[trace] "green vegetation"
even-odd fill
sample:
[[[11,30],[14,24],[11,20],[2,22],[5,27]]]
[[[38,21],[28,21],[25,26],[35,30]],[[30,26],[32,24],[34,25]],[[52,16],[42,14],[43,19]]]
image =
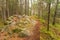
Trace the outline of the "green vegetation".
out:
[[[48,32],[46,28],[47,28],[46,21],[41,21],[42,24],[40,29],[41,35],[41,40],[48,40],[47,38],[50,37],[49,40],[50,40],[54,39],[52,40],[60,40],[60,34],[59,36],[60,32],[60,24],[58,24],[52,25],[52,23],[48,24],[50,25],[50,30]],[[47,37],[45,38],[43,37]],[[43,22],[44,22],[44,23],[43,24]],[[44,35],[45,35],[46,36],[44,36]]]

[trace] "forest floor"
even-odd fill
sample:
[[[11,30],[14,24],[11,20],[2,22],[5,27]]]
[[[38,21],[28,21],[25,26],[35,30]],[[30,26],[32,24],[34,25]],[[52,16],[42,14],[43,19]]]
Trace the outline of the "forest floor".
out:
[[[60,24],[52,25],[50,22],[50,29],[51,30],[47,31],[47,23],[44,21],[46,20],[40,19],[40,40],[60,40]],[[12,40],[25,40],[27,39],[23,38],[24,39],[17,37],[17,34],[9,35],[7,32],[3,31],[5,32],[0,32],[0,40],[8,40],[6,39]],[[0,29],[4,27],[2,26],[4,26],[2,22],[0,22]],[[7,34],[8,34],[8,35],[7,36]],[[11,39],[9,39],[9,38],[10,38]]]
[[[40,29],[40,39],[43,40],[60,40],[60,24],[52,25],[52,23],[50,23],[50,29],[51,30],[47,31],[47,25],[46,21],[42,20],[44,21],[41,20],[40,22],[42,23]]]

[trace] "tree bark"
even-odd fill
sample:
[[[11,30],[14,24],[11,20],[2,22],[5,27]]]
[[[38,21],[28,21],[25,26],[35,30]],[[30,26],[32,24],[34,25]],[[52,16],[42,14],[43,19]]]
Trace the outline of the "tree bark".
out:
[[[55,9],[55,12],[53,20],[53,25],[57,24],[56,23],[56,18],[57,12],[58,4],[58,0],[57,1]]]
[[[51,3],[50,0],[49,0],[48,5],[48,22],[47,27],[47,31],[49,31],[49,25],[50,21],[49,23],[50,19],[50,7]]]
[[[40,0],[38,0],[38,18],[40,18]]]
[[[23,2],[24,1],[20,0],[20,15],[24,14],[23,13]]]
[[[29,15],[29,0],[25,0],[25,15]]]

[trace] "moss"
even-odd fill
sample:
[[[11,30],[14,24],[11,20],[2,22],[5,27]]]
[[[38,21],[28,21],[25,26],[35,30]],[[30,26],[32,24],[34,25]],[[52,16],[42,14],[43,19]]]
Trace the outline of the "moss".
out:
[[[14,33],[18,33],[22,31],[21,29],[15,28],[17,29],[13,29],[12,32]]]

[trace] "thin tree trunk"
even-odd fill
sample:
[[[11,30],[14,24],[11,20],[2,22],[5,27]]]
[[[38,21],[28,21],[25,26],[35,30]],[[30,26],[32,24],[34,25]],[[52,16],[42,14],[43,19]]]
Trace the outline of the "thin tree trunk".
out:
[[[58,4],[58,0],[57,1],[55,9],[55,12],[53,20],[53,25],[57,24],[56,23],[56,18],[57,12]]]
[[[28,13],[27,14],[29,15],[29,0],[27,0],[27,11]]]
[[[29,0],[25,0],[25,15],[29,15]]]
[[[2,0],[2,12],[3,22],[7,21],[6,20],[6,18],[5,11],[4,0]]]
[[[9,16],[8,4],[8,0],[6,0],[6,15],[7,19]]]
[[[38,18],[40,18],[40,0],[38,0]]]
[[[30,11],[30,15],[32,15],[32,0],[31,1],[31,6]]]
[[[49,31],[49,25],[50,21],[49,23],[50,19],[50,6],[51,4],[49,0],[48,7],[48,22],[47,27],[47,31]]]
[[[3,18],[2,10],[1,11],[1,15],[2,21],[4,21]],[[0,3],[1,6],[2,4],[2,0],[0,0],[1,5]],[[0,7],[2,8],[2,6]]]
[[[23,13],[23,5],[22,0],[20,0],[20,15],[24,14]]]

